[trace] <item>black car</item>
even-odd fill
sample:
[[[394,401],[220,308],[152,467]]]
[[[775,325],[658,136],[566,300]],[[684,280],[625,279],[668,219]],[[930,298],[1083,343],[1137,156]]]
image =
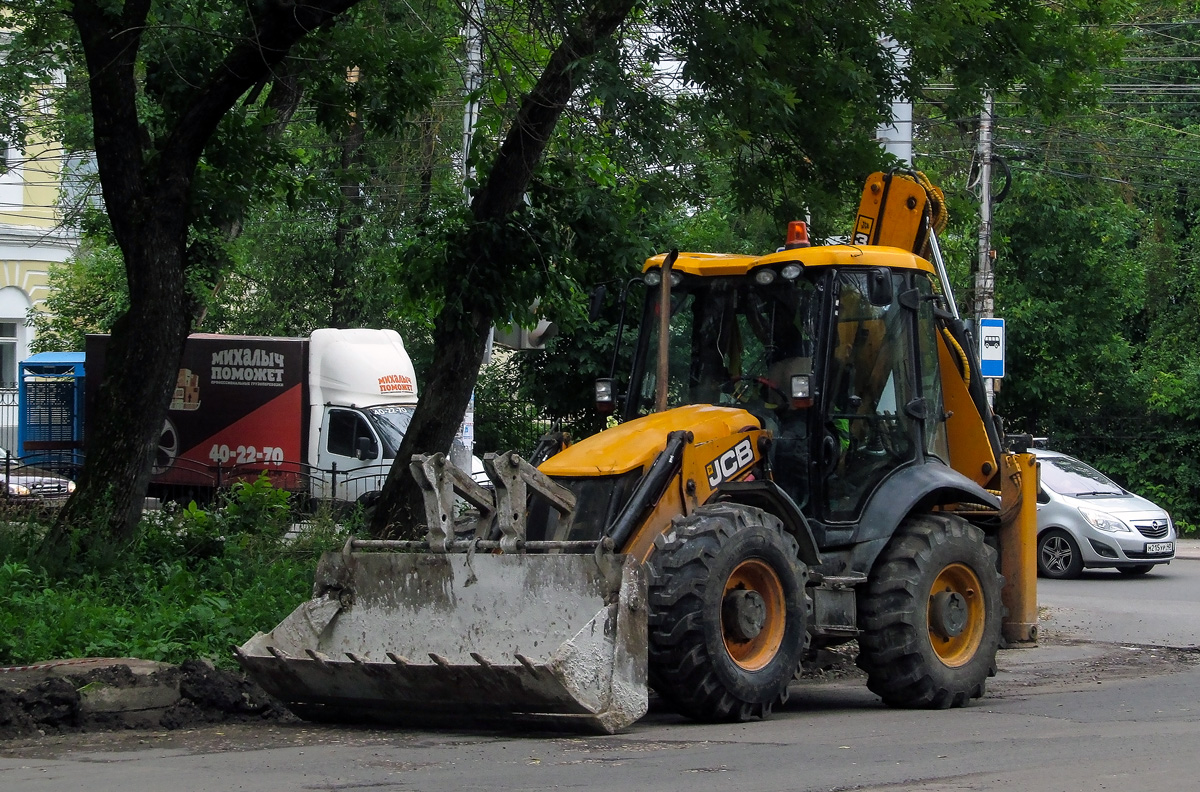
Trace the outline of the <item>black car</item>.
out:
[[[11,456],[5,449],[0,448],[0,475],[5,485],[2,490],[5,503],[17,505],[48,506],[58,505],[64,502],[75,489],[75,482],[49,471],[24,464],[19,458]]]

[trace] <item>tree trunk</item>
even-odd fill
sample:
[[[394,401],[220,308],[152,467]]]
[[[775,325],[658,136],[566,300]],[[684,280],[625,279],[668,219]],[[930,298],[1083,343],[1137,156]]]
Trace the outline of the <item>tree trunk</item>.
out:
[[[221,63],[207,73],[180,74],[171,130],[151,141],[141,117],[138,54],[151,9],[151,0],[126,0],[122,3],[74,0],[64,7],[79,33],[88,74],[98,173],[112,230],[124,256],[131,308],[116,324],[106,352],[105,371],[88,371],[89,377],[102,377],[98,400],[89,415],[89,442],[79,487],[60,513],[38,552],[46,566],[61,569],[77,557],[102,562],[106,553],[115,556],[133,535],[143,507],[152,462],[164,425],[194,307],[187,288],[187,246],[194,174],[205,146],[232,105],[255,85],[267,80],[295,43],[354,4],[358,0],[310,0],[304,4],[260,4],[251,9],[255,35],[232,42]]]
[[[131,281],[131,308],[115,325],[106,350],[105,371],[88,371],[88,376],[103,376],[97,401],[89,415],[89,442],[77,492],[61,510],[39,553],[45,561],[94,556],[99,552],[120,549],[133,535],[142,512],[152,465],[164,425],[190,323],[179,246],[161,236],[152,236],[126,255],[141,256],[126,265],[141,272],[135,289]]]
[[[466,317],[444,310],[436,323],[433,335],[435,363],[422,389],[422,394],[375,508],[371,531],[380,538],[419,538],[418,525],[423,522],[422,498],[409,472],[407,461],[422,449],[448,451],[460,426],[480,368],[492,317],[479,311]]]

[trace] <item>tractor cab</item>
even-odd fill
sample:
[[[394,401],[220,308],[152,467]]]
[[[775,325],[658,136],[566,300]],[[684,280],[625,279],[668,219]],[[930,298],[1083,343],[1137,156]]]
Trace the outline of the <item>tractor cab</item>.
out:
[[[664,268],[666,256],[647,260],[642,277],[648,288],[623,416],[627,421],[656,410],[700,404],[746,409],[772,436],[768,457],[772,477],[809,516],[824,524],[854,523],[876,487],[897,468],[933,459],[950,463],[938,353],[936,273],[926,260],[896,248],[838,245],[787,249],[762,257],[682,253]],[[669,322],[662,322],[664,269],[668,285]],[[664,326],[668,335],[666,361],[658,355]],[[665,404],[656,404],[665,375]]]

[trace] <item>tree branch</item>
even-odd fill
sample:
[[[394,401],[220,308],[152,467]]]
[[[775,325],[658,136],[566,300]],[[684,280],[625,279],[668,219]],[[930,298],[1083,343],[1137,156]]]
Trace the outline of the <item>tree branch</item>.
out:
[[[470,206],[474,217],[481,222],[497,220],[506,217],[515,211],[531,179],[534,168],[541,159],[558,120],[574,92],[580,62],[596,53],[600,40],[612,34],[631,12],[637,0],[600,0],[580,22],[570,30],[555,50],[535,86],[525,98],[502,144],[493,168]]]
[[[135,74],[136,59],[150,6],[150,0],[128,0],[120,18],[107,12],[101,4],[92,0],[77,0],[71,7],[71,15],[80,33],[88,70],[94,135],[97,158],[109,165],[98,174],[116,237],[124,251],[140,237],[139,228],[143,212],[139,209],[143,194],[143,155],[136,102],[137,90]]]
[[[205,146],[220,120],[239,97],[257,83],[270,77],[273,67],[283,60],[290,48],[306,35],[356,4],[360,0],[310,0],[302,5],[275,1],[269,3],[267,10],[253,19],[254,35],[233,48],[218,67],[213,70],[175,126],[164,148],[160,186],[169,193],[178,181],[188,182]]]

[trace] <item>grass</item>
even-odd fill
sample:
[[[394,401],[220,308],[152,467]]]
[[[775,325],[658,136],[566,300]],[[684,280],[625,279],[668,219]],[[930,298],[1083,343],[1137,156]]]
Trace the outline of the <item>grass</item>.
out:
[[[269,483],[254,482],[233,491],[221,505],[208,511],[195,507],[152,513],[143,519],[137,539],[104,571],[77,569],[66,577],[55,578],[29,561],[45,528],[34,521],[0,524],[0,665],[17,665],[57,658],[127,656],[177,663],[190,658],[207,658],[222,668],[235,666],[230,647],[272,627],[310,596],[313,574],[320,551],[339,547],[346,538],[329,518],[317,519],[301,539],[288,540],[283,536],[291,522],[286,493],[272,490]]]

